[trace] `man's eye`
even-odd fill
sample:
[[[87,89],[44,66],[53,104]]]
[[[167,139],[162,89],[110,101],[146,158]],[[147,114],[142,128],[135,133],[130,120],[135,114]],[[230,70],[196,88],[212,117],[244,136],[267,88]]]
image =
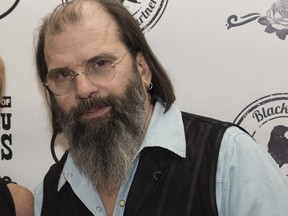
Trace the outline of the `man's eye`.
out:
[[[72,76],[70,71],[64,70],[59,70],[51,72],[48,75],[48,80],[61,81],[69,79],[72,79]]]
[[[102,60],[98,60],[94,62],[90,65],[90,67],[95,68],[102,68],[109,67],[112,63],[110,60],[106,59],[100,59]]]

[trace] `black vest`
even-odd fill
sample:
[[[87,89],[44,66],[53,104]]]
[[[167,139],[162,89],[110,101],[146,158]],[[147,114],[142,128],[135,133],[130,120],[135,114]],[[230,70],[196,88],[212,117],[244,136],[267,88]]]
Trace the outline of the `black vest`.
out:
[[[220,146],[224,132],[232,124],[183,112],[182,115],[184,126],[187,145],[186,150],[186,158],[182,158],[168,150],[157,147],[144,148],[141,153],[139,164],[126,201],[124,216],[204,216],[217,216],[216,191],[215,187],[217,162]],[[54,164],[44,178],[44,193],[42,211],[42,216],[56,216],[60,215],[71,216],[86,216],[93,215],[76,196],[70,186],[67,182],[59,192],[57,192],[58,181],[67,157],[67,152],[58,163]]]

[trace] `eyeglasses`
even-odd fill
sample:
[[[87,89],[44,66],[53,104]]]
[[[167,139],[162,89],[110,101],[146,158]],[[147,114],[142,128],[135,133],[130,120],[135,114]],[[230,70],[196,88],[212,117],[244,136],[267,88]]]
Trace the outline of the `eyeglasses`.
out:
[[[111,57],[96,57],[88,60],[85,66],[86,70],[82,73],[76,73],[67,69],[63,68],[53,70],[48,73],[46,77],[46,82],[43,82],[43,85],[47,87],[50,91],[56,95],[63,96],[69,93],[74,90],[74,81],[78,75],[86,75],[93,84],[98,84],[102,85],[110,82],[115,78],[116,72],[115,66],[122,61],[123,58],[130,52],[131,48],[129,48],[128,51],[114,61],[111,60]]]

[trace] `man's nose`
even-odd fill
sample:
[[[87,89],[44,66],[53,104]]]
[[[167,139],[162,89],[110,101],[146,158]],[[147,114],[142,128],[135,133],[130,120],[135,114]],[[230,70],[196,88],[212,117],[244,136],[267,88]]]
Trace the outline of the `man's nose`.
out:
[[[74,82],[75,92],[77,97],[82,99],[86,99],[87,98],[92,94],[93,94],[97,93],[99,89],[98,90],[98,85],[93,82],[87,75],[86,73],[78,73],[75,75]]]

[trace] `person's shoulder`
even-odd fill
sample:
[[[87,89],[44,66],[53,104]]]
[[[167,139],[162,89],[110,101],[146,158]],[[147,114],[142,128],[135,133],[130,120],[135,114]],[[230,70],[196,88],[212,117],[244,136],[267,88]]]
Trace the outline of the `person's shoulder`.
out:
[[[34,215],[33,210],[33,203],[34,201],[33,194],[30,190],[23,186],[17,184],[11,183],[10,183],[6,186],[8,187],[13,199],[17,216],[32,216]]]

